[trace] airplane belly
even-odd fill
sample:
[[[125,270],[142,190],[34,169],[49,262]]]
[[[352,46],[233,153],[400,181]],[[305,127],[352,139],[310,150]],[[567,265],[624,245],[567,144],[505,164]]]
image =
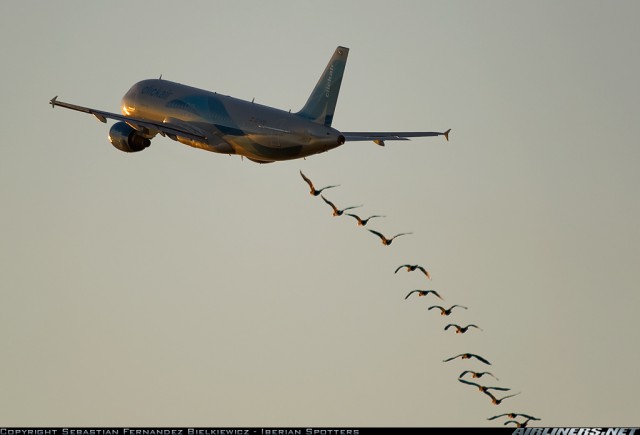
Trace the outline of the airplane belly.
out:
[[[303,156],[303,146],[299,144],[286,144],[275,138],[271,135],[266,136],[262,135],[246,135],[248,136],[231,138],[227,141],[232,142],[237,154],[243,155],[254,160],[269,161],[278,161],[294,159]]]

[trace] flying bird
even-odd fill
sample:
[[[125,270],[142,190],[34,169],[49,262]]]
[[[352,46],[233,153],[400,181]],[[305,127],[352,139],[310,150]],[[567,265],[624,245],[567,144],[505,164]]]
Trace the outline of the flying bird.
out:
[[[458,377],[459,382],[469,385],[475,386],[479,389],[478,390],[484,393],[487,392],[492,389],[494,390],[503,391],[509,391],[510,389],[511,388],[499,387],[493,387],[485,386],[459,378]]]
[[[462,327],[456,324],[448,324],[444,329],[445,331],[452,327],[456,328],[456,334],[464,334],[471,327],[473,327],[482,330],[481,328],[474,324],[470,324],[464,327]]]
[[[494,396],[491,392],[487,391],[484,391],[483,393],[489,396],[492,400],[492,404],[497,405],[499,405],[506,399],[517,395],[521,393],[520,392],[513,394],[505,396],[499,399]]]
[[[538,421],[542,419],[524,414],[518,413],[505,413],[503,414],[497,415],[489,418],[486,420],[493,420],[505,416],[511,419],[514,419],[518,417],[522,417],[527,419],[530,420],[536,420]]]
[[[322,188],[317,190],[314,186],[311,180],[307,177],[300,170],[300,174],[306,183],[309,185],[310,189],[310,194],[314,196],[318,196],[323,190],[336,187],[340,186],[338,185],[334,185],[326,186]]]
[[[459,357],[462,359],[466,359],[475,358],[484,363],[488,365],[492,365],[489,361],[482,357],[478,355],[469,353],[465,353],[443,360],[443,362],[447,362],[457,358]]]
[[[423,267],[419,265],[413,265],[405,264],[400,266],[396,269],[394,273],[396,273],[401,269],[404,267],[407,271],[411,272],[416,270],[417,269],[424,273],[427,278],[431,279],[429,272]]]
[[[365,219],[363,219],[357,215],[353,214],[346,213],[347,216],[351,216],[357,220],[357,225],[360,226],[366,226],[369,220],[378,217],[386,217],[382,215],[372,215]]]
[[[405,300],[412,294],[417,292],[419,297],[425,296],[430,293],[432,293],[436,296],[442,300],[444,300],[443,299],[436,290],[421,290],[417,289],[409,292],[405,298]]]
[[[361,207],[361,205],[347,207],[343,209],[338,209],[332,202],[328,200],[322,195],[320,195],[323,200],[332,207],[333,211],[333,216],[340,216],[347,210],[359,207]]]
[[[383,245],[387,246],[391,244],[394,239],[398,237],[403,235],[412,234],[411,232],[401,233],[397,234],[391,238],[389,239],[387,238],[382,234],[376,231],[372,230],[367,230],[374,234],[378,236],[381,240]]]
[[[485,375],[489,375],[493,377],[494,379],[499,380],[499,379],[489,372],[477,372],[469,370],[464,370],[459,376],[459,378],[463,378],[466,374],[470,373],[472,377],[473,378],[478,379],[476,378],[480,378]],[[516,417],[512,417],[510,418],[514,418]]]
[[[446,316],[450,315],[452,311],[455,307],[459,307],[464,309],[468,309],[467,307],[459,305],[456,304],[447,309],[441,306],[431,306],[427,309],[430,310],[436,308],[440,309],[441,314],[442,316]]]
[[[532,420],[530,419],[525,420],[527,421],[519,422],[515,420],[509,420],[504,423],[505,426],[509,424],[514,423],[516,428],[522,428],[527,427],[528,423]]]

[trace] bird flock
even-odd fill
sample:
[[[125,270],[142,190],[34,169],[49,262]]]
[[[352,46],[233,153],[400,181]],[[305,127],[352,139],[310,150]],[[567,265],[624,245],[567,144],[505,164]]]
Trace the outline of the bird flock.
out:
[[[504,401],[520,394],[520,392],[512,393],[509,387],[483,385],[485,381],[479,381],[485,376],[491,376],[496,382],[500,381],[493,373],[486,371],[475,371],[467,369],[460,373],[457,379],[460,383],[474,387],[481,393],[487,396],[493,405],[499,405]],[[365,218],[352,213],[345,213],[345,211],[361,207],[362,205],[351,206],[340,209],[322,194],[324,190],[338,187],[340,185],[329,185],[316,190],[312,181],[300,170],[300,175],[308,185],[312,196],[320,196],[324,202],[331,207],[333,216],[340,216],[345,215],[355,218],[358,226],[366,227],[371,219],[387,217],[383,215],[372,215]],[[486,418],[491,421],[503,418],[505,426],[512,425],[519,428],[526,427],[532,421],[538,421],[542,419],[523,413],[508,412]],[[456,304],[446,307],[439,305],[429,305],[428,311],[434,310],[444,317],[452,316],[454,311],[468,310],[467,306]],[[455,330],[455,334],[462,334],[469,333],[472,329],[480,332],[484,330],[477,325],[473,324],[460,325],[456,323],[449,323],[444,327],[444,331]],[[443,360],[444,364],[457,359],[466,360],[474,360],[490,367],[491,363],[487,359],[479,355],[471,353],[462,353]],[[427,279],[431,280],[431,273],[421,265],[415,264],[403,264],[396,267],[394,275],[403,270],[422,273]],[[410,296],[425,297],[432,295],[444,301],[444,297],[437,291],[432,289],[415,289],[408,292],[404,298],[406,301]],[[395,239],[401,236],[413,234],[410,232],[401,232],[389,238],[376,230],[366,229],[378,237],[384,246],[390,246]],[[478,382],[469,381],[475,378]]]

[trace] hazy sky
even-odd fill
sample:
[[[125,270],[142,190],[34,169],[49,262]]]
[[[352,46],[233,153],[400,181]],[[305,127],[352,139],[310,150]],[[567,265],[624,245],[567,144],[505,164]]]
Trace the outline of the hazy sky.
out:
[[[488,416],[513,411],[538,415],[546,426],[637,426],[640,352],[638,268],[640,264],[639,30],[640,4],[632,1],[341,2],[168,2],[4,2],[0,3],[1,82],[0,232],[0,425],[148,426],[489,426]],[[122,95],[138,80],[159,77],[289,110],[301,108],[337,45],[351,48],[333,126],[342,130],[452,130],[449,143],[441,137],[389,143],[384,147],[356,142],[308,159],[265,165],[190,148],[159,136],[143,153],[125,154],[108,144],[107,127],[90,116],[46,104],[51,97],[117,113]],[[383,233],[413,231],[387,247],[348,217],[334,218],[322,199],[311,197],[297,171],[302,170],[319,185],[341,184],[325,194],[339,206],[364,204],[359,213],[387,215],[368,224]],[[523,393],[495,407],[483,393],[456,380],[461,370],[485,368],[477,362],[441,360],[463,352],[478,353],[493,362],[490,369],[500,380],[481,381]],[[449,304],[468,306],[445,319],[426,308],[440,300],[403,297],[416,288],[438,290]],[[392,272],[402,263],[422,263],[433,275],[430,283],[416,273]],[[484,328],[460,336],[442,328],[450,321]]]

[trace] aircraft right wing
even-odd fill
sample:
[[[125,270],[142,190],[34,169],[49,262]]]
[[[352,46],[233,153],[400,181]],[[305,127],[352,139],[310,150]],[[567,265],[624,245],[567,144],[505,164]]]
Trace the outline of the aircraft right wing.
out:
[[[194,127],[189,127],[172,123],[161,123],[143,119],[97,110],[60,101],[58,101],[57,96],[50,100],[52,107],[58,106],[94,115],[101,122],[106,123],[106,118],[113,119],[125,122],[138,131],[145,131],[152,134],[156,132],[174,139],[178,136],[185,137],[196,141],[207,142],[207,137],[204,132]]]
[[[370,140],[379,145],[384,146],[384,141],[389,140],[409,140],[413,137],[419,137],[438,136],[443,135],[448,142],[448,136],[451,129],[450,129],[445,132],[342,132],[343,135],[346,141],[366,141]]]

